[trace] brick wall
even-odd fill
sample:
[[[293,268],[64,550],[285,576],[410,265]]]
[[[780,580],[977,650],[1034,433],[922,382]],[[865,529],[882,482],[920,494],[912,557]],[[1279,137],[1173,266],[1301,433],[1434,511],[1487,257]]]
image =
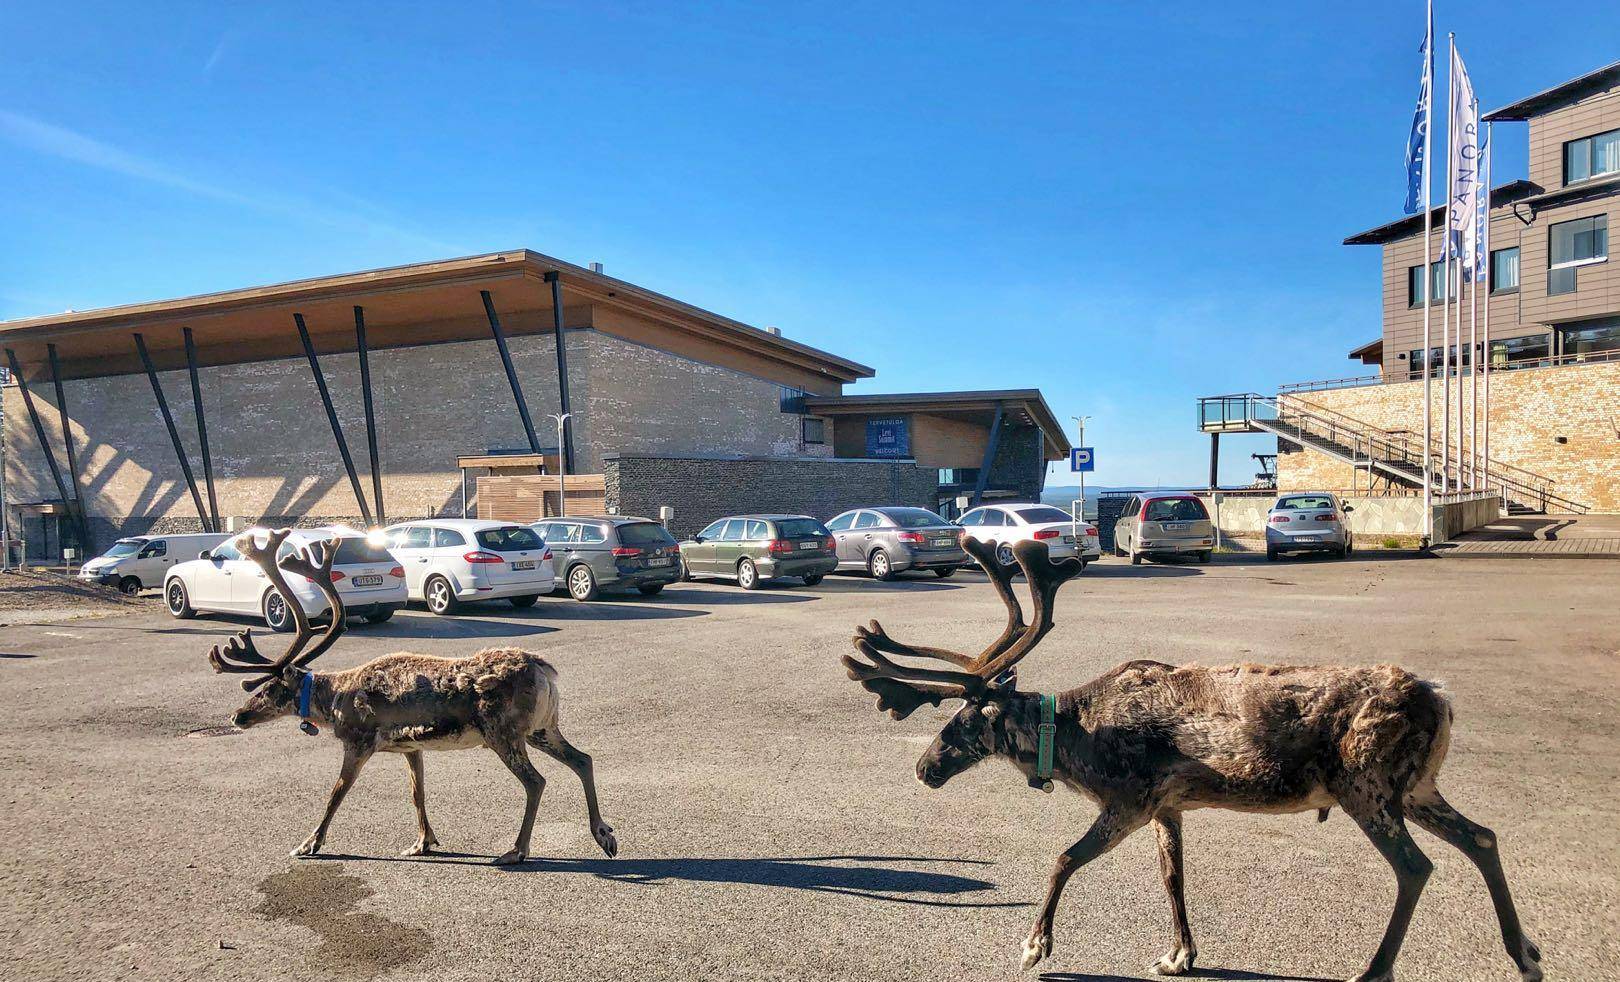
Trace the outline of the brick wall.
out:
[[[619,514],[657,518],[660,505],[676,509],[671,529],[679,538],[694,534],[718,517],[748,513],[803,513],[824,521],[849,508],[874,505],[907,505],[935,508],[936,471],[910,463],[835,459],[657,457],[628,455],[609,456],[603,467],[609,509]]]
[[[1496,460],[1554,478],[1556,493],[1588,505],[1597,513],[1620,513],[1620,361],[1495,373],[1491,377],[1492,401],[1491,453]],[[1417,381],[1300,394],[1301,401],[1333,410],[1386,430],[1422,431],[1422,381]],[[1279,487],[1285,490],[1356,487],[1350,468],[1318,453],[1279,442]],[[1435,433],[1440,432],[1442,382],[1431,379]]]

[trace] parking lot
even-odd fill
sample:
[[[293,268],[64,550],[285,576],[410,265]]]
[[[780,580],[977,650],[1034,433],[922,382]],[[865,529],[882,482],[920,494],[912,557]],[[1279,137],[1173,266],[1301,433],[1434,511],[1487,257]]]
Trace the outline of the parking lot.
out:
[[[603,810],[619,836],[619,859],[606,860],[588,836],[579,783],[548,759],[532,862],[510,869],[487,864],[510,845],[523,807],[520,785],[487,751],[427,754],[427,806],[446,855],[400,859],[415,834],[405,766],[389,754],[373,759],[339,814],[320,859],[286,858],[317,820],[341,758],[335,740],[305,738],[289,720],[240,735],[220,728],[243,697],[234,680],[210,673],[203,653],[242,625],[221,618],[172,621],[153,597],[147,612],[0,630],[0,756],[6,769],[6,848],[0,852],[0,964],[9,978],[250,979],[873,979],[1010,978],[1053,859],[1085,830],[1095,809],[1079,796],[1031,792],[1011,769],[991,763],[931,792],[913,780],[913,764],[947,713],[922,711],[900,724],[883,717],[837,663],[855,624],[876,616],[898,638],[976,651],[1001,629],[1003,611],[982,575],[880,581],[846,576],[747,593],[725,583],[678,584],[654,599],[546,600],[526,611],[499,605],[451,619],[411,610],[378,627],[357,626],[315,667],[344,667],[396,649],[455,656],[495,643],[524,645],[558,665],[568,737],[595,757]],[[1062,590],[1053,633],[1020,667],[1023,688],[1065,689],[1125,659],[1323,663],[1395,662],[1448,685],[1458,717],[1441,787],[1462,811],[1499,832],[1508,876],[1551,980],[1607,977],[1620,924],[1620,801],[1614,791],[1620,772],[1620,565],[1596,560],[1459,562],[1390,555],[1271,564],[1227,556],[1208,566],[1100,562]],[[1385,925],[1395,887],[1387,865],[1337,809],[1329,821],[1197,811],[1186,818],[1188,898],[1204,978],[1339,980],[1360,971]],[[1063,899],[1047,979],[1137,979],[1166,946],[1170,922],[1151,834],[1141,832],[1073,878]],[[1416,832],[1436,866],[1399,963],[1402,980],[1512,980],[1481,879],[1461,855]]]

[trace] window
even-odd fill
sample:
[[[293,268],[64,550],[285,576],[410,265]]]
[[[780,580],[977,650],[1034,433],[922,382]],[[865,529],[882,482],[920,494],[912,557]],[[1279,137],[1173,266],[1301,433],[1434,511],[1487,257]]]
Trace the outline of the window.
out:
[[[635,522],[619,526],[617,530],[619,541],[627,546],[660,548],[676,544],[674,539],[663,526],[655,522]]]
[[[1208,515],[1201,501],[1195,498],[1151,499],[1146,506],[1145,521],[1194,521],[1207,519]]]
[[[745,536],[748,541],[761,541],[771,538],[769,528],[766,522],[759,520],[748,520],[746,524]]]
[[[1413,266],[1408,268],[1408,307],[1420,307],[1426,298],[1433,298],[1436,303],[1445,293],[1445,263],[1441,261],[1432,261],[1426,290],[1421,273],[1422,266]]]
[[[820,537],[825,537],[829,534],[827,528],[815,520],[808,518],[792,518],[777,522],[780,537],[794,539]]]
[[[543,547],[543,542],[533,530],[520,526],[513,526],[477,531],[475,537],[481,548],[500,553],[539,549]],[[440,529],[436,541],[436,545],[464,545],[465,541],[460,532]],[[443,537],[447,535],[454,536],[456,541],[446,542]]]
[[[1017,514],[1021,517],[1026,524],[1032,524],[1058,522],[1072,522],[1073,518],[1070,514],[1052,506],[1039,506],[1017,510]]]
[[[239,560],[243,558],[240,552],[228,541],[213,547],[210,551],[210,557],[214,560]]]
[[[148,544],[139,554],[138,558],[149,558],[162,557],[167,555],[167,545],[165,540],[158,540]]]
[[[597,544],[606,542],[606,532],[602,527],[595,525],[576,525],[571,535],[571,541],[588,544],[596,543]]]
[[[1513,247],[1491,251],[1490,290],[1491,294],[1517,292],[1520,284],[1519,247]]]
[[[555,533],[555,527],[553,523],[540,522],[531,526],[542,539],[543,541],[548,542],[553,541]]]
[[[696,538],[706,540],[710,540],[719,538],[724,529],[725,524],[725,520],[723,519],[714,522],[700,532]]]
[[[1558,326],[1560,354],[1579,360],[1584,356],[1620,350],[1620,317],[1609,317],[1598,320]]]
[[[1274,510],[1309,510],[1330,509],[1334,507],[1333,499],[1324,495],[1298,495],[1280,498],[1274,506]]]
[[[1493,370],[1509,367],[1512,362],[1514,367],[1528,367],[1522,363],[1543,361],[1550,356],[1550,334],[1543,333],[1529,336],[1492,341],[1490,364]]]
[[[1577,289],[1577,270],[1581,266],[1604,262],[1607,258],[1607,215],[1600,215],[1551,225],[1549,231],[1549,262],[1548,295],[1558,295],[1573,292]]]
[[[995,527],[1003,527],[1013,524],[1009,517],[1003,512],[998,509],[985,509],[983,513],[983,517],[980,524],[984,526]]]
[[[950,524],[937,514],[923,508],[895,508],[886,510],[883,514],[890,520],[893,525],[902,529],[911,529],[933,527]]]
[[[790,386],[779,386],[779,407],[781,412],[802,413],[804,409],[804,400],[806,393],[803,389]]]
[[[976,484],[980,469],[976,468],[939,468],[938,484],[943,486],[948,485],[963,485]]]
[[[347,565],[367,563],[392,563],[393,559],[384,547],[372,544],[369,539],[361,537],[342,537],[337,539],[334,560],[334,565]]]
[[[1566,185],[1613,173],[1620,173],[1620,128],[1592,136],[1567,142],[1564,146],[1564,180]]]
[[[827,524],[827,528],[832,531],[844,531],[850,527],[855,517],[855,513],[847,512],[836,517]]]
[[[819,418],[806,416],[802,418],[801,423],[802,442],[808,445],[820,445],[825,443],[825,430],[826,420]]]
[[[743,520],[727,519],[716,536],[717,541],[740,541],[744,525]]]
[[[391,545],[395,548],[427,548],[431,545],[432,529],[427,527],[408,526],[395,532]]]
[[[984,513],[982,509],[976,509],[968,512],[961,516],[957,524],[963,527],[978,527],[983,521]]]
[[[1423,349],[1412,349],[1408,355],[1410,368],[1409,377],[1416,378],[1423,374],[1425,362]],[[1430,348],[1428,361],[1430,377],[1439,377],[1442,369],[1442,349],[1438,347]],[[1459,354],[1457,346],[1453,345],[1450,349],[1450,368],[1453,373],[1458,372],[1459,356],[1463,366],[1471,364],[1470,349],[1465,349]]]
[[[855,529],[866,529],[875,528],[880,525],[880,520],[878,516],[871,512],[861,512],[852,526]]]
[[[461,532],[448,529],[440,528],[434,530],[433,545],[438,548],[466,546],[466,540]],[[495,548],[484,541],[485,536],[494,533],[482,532],[477,534],[481,544],[489,548]]]

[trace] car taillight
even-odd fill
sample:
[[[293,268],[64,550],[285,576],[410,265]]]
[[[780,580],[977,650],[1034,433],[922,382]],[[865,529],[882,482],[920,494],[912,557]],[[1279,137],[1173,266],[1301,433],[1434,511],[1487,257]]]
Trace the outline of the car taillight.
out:
[[[897,534],[897,539],[902,542],[920,544],[924,542],[925,538],[921,533],[909,531],[903,531]]]
[[[470,564],[497,564],[505,561],[498,555],[493,553],[482,551],[474,551],[465,554],[462,558]]]
[[[830,536],[824,541],[824,547],[828,550],[836,550],[836,539]]]
[[[389,570],[389,576],[396,578],[403,578],[405,575],[404,567],[396,565]]]
[[[612,555],[620,558],[640,556],[642,552],[641,548],[620,546],[612,549]]]
[[[794,551],[795,545],[792,541],[780,539],[775,539],[768,543],[768,551],[772,553],[784,553]]]
[[[547,547],[543,552],[541,559],[544,561],[549,561],[553,559],[552,551]]]
[[[1042,540],[1055,538],[1061,535],[1060,531],[1055,529],[1041,529],[1034,532],[1033,537],[1036,540]]]
[[[345,579],[345,575],[342,571],[336,570],[332,570],[330,573],[330,580],[335,583]]]
[[[1269,521],[1274,524],[1288,523],[1292,520],[1288,516],[1282,515],[1274,515],[1270,517]]]

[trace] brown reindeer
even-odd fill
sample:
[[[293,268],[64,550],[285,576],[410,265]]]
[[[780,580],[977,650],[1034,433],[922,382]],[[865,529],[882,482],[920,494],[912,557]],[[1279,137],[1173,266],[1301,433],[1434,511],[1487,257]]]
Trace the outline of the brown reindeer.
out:
[[[573,769],[584,787],[591,834],[609,858],[617,855],[617,840],[599,812],[591,757],[569,744],[558,728],[560,701],[554,668],[539,656],[516,648],[491,648],[462,659],[406,653],[389,654],[341,672],[313,672],[306,667],[344,633],[345,609],[330,576],[335,549],[318,545],[275,561],[290,529],[269,532],[262,547],[250,531],[235,541],[243,555],[256,562],[283,597],[293,598],[282,571],[309,578],[331,604],[330,621],[315,646],[303,651],[316,634],[298,601],[288,602],[297,630],[287,650],[274,661],[257,653],[251,631],[241,632],[222,649],[216,644],[207,655],[216,672],[251,674],[241,685],[254,695],[232,716],[233,725],[245,729],[283,716],[298,715],[305,733],[317,733],[316,723],[328,725],[345,748],[342,766],[320,824],[291,855],[310,856],[319,852],[335,813],[367,760],[376,752],[403,753],[410,768],[412,793],[421,834],[404,855],[424,855],[438,845],[425,810],[423,752],[489,747],[524,785],[527,800],[515,847],[494,861],[498,864],[520,863],[528,857],[532,827],[545,781],[529,760],[526,743]]]
[[[923,705],[958,699],[966,701],[917,763],[917,778],[932,789],[993,754],[1010,760],[1037,786],[1050,791],[1053,778],[1096,801],[1101,812],[1085,835],[1058,859],[1021,959],[1026,970],[1052,953],[1054,908],[1070,875],[1149,823],[1158,838],[1161,872],[1175,921],[1171,950],[1151,967],[1159,975],[1188,973],[1196,954],[1183,894],[1181,815],[1200,807],[1264,813],[1318,812],[1319,821],[1337,804],[1356,822],[1396,872],[1397,900],[1384,937],[1358,982],[1388,981],[1420,893],[1433,867],[1405,828],[1408,819],[1462,851],[1479,868],[1489,889],[1507,951],[1526,982],[1542,979],[1539,950],[1523,934],[1499,860],[1496,834],[1459,814],[1441,795],[1435,783],[1448,746],[1452,709],[1437,687],[1397,667],[1175,666],[1146,660],[1123,663],[1083,686],[1052,696],[1018,692],[1010,671],[1052,628],[1052,603],[1058,587],[1081,569],[1076,561],[1053,564],[1043,542],[1020,542],[1014,552],[1033,595],[1034,624],[1027,624],[1010,584],[1011,573],[996,562],[991,547],[965,537],[964,544],[983,567],[1008,610],[1007,628],[977,657],[894,641],[877,622],[858,630],[853,644],[865,660],[842,656],[850,677],[878,696],[878,708],[901,720]],[[927,668],[890,660],[895,656],[944,660],[953,668]]]

